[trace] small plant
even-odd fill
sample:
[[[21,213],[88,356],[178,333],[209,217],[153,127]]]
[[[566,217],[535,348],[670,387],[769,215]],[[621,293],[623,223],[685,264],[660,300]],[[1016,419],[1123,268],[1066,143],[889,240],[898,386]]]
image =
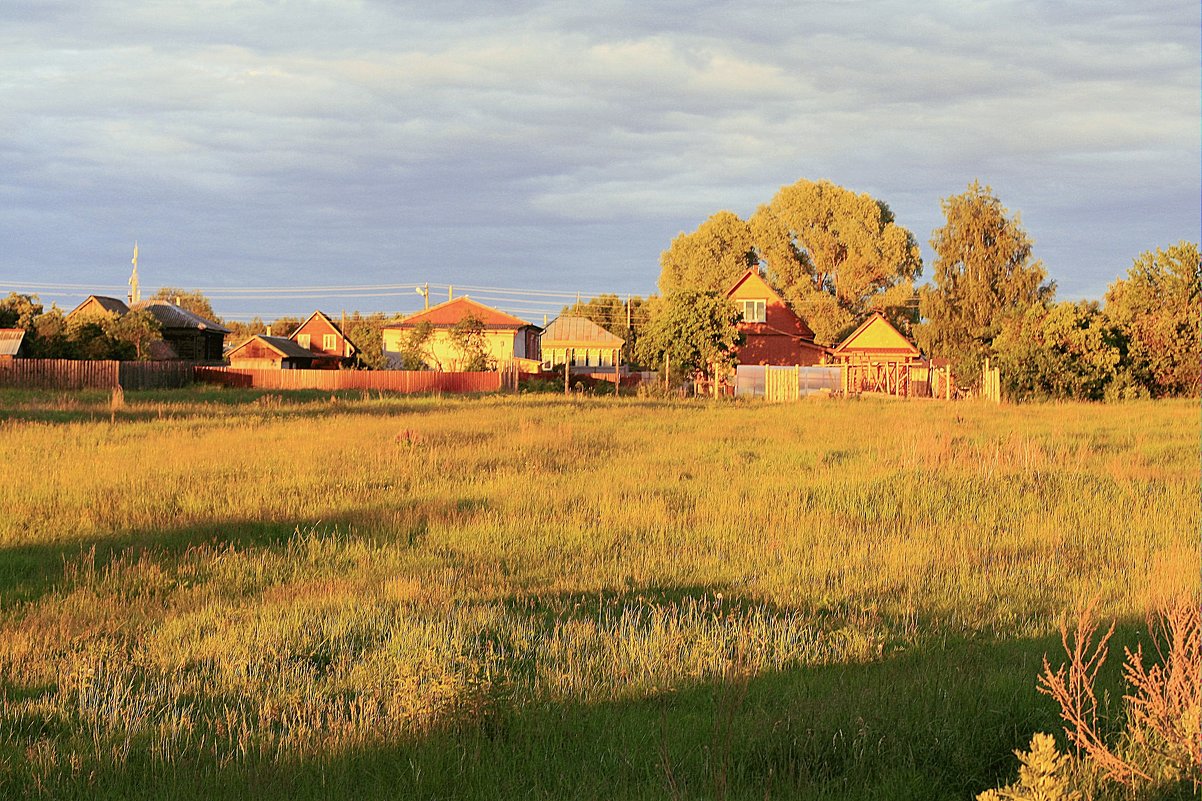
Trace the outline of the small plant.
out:
[[[1021,763],[1018,782],[995,790],[987,790],[977,796],[977,801],[1077,801],[1082,797],[1079,792],[1070,788],[1066,770],[1069,760],[1068,756],[1059,752],[1051,735],[1044,733],[1036,733],[1031,740],[1029,751],[1016,750],[1015,753]]]

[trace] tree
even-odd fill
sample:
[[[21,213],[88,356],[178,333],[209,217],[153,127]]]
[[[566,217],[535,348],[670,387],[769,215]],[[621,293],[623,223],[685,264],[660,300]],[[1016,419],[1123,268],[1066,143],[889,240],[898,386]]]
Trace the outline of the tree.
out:
[[[105,325],[105,333],[115,342],[126,343],[132,347],[138,361],[150,358],[149,347],[154,341],[161,339],[161,324],[146,308],[132,309],[125,314],[108,321]]]
[[[1032,305],[1020,316],[1009,319],[994,342],[1003,381],[1010,396],[1016,400],[1049,399],[1102,400],[1119,370],[1121,355],[1114,333],[1094,302],[1062,303],[1046,308],[1039,304]]]
[[[151,299],[156,300],[164,300],[177,305],[184,309],[214,322],[222,322],[215,312],[208,298],[199,290],[185,290],[173,287],[161,287]]]
[[[10,292],[6,298],[0,301],[0,328],[19,328],[29,331],[33,329],[35,319],[43,313],[43,307],[37,295],[29,295]]]
[[[1045,306],[1054,295],[1055,284],[1047,281],[1042,263],[1032,260],[1032,245],[1016,214],[1013,218],[989,188],[974,181],[965,193],[944,199],[941,203],[946,223],[934,231],[931,244],[935,251],[934,284],[922,287],[919,293],[922,322],[914,328],[918,343],[929,356],[948,358],[961,381],[977,374],[985,357],[995,355],[994,342],[1007,322],[1023,315],[1032,305]]]
[[[731,212],[723,210],[715,213],[690,234],[680,233],[672,241],[669,248],[660,255],[661,271],[658,286],[663,294],[685,289],[715,292],[724,292],[749,269],[758,263],[755,241],[749,224]]]
[[[483,322],[474,315],[467,315],[458,321],[450,331],[450,339],[460,354],[460,369],[464,371],[484,371],[493,369],[495,364],[488,354],[486,337]]]
[[[1166,249],[1143,253],[1134,262],[1125,279],[1118,279],[1109,287],[1106,297],[1105,314],[1122,335],[1126,359],[1134,379],[1156,397],[1171,395],[1197,395],[1202,377],[1202,345],[1199,340],[1199,330],[1202,325],[1199,245],[1183,241]]]
[[[427,350],[434,331],[432,324],[427,321],[420,321],[404,337],[401,344],[401,368],[407,370],[427,370],[432,359]]]
[[[650,320],[639,340],[639,358],[646,365],[662,364],[666,354],[673,369],[685,374],[703,374],[717,380],[728,374],[734,361],[734,350],[741,342],[738,324],[742,318],[742,311],[721,293],[694,290],[678,290],[657,301],[653,306]]]
[[[388,359],[383,350],[383,330],[389,321],[388,316],[379,312],[366,315],[356,311],[346,317],[343,333],[357,346],[356,363],[359,367],[370,369],[385,369],[388,364]]]
[[[766,278],[775,285],[814,331],[817,342],[833,344],[869,312],[882,311],[901,331],[909,330],[912,319],[913,282],[921,272],[921,256],[913,233],[897,224],[889,206],[865,193],[858,194],[828,181],[812,182],[804,179],[780,189],[769,203],[760,207],[749,222],[760,257],[767,265]]]

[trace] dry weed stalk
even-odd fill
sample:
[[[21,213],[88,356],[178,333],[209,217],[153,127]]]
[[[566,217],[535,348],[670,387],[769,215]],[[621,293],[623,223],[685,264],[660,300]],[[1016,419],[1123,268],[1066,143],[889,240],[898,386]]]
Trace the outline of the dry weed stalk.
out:
[[[1133,652],[1125,648],[1124,676],[1134,691],[1125,698],[1137,742],[1161,757],[1167,764],[1198,781],[1202,779],[1202,650],[1199,631],[1202,613],[1196,603],[1182,601],[1159,609],[1156,620],[1149,622],[1152,642],[1160,663],[1144,667],[1142,645]]]
[[[1095,679],[1108,654],[1108,642],[1114,631],[1114,623],[1094,644],[1094,638],[1099,626],[1096,616],[1098,598],[1094,599],[1077,611],[1075,628],[1071,637],[1066,624],[1061,624],[1061,640],[1070,662],[1053,671],[1045,654],[1043,661],[1043,671],[1039,679],[1040,691],[1052,697],[1060,707],[1062,719],[1068,724],[1064,729],[1068,738],[1111,778],[1125,785],[1132,784],[1136,776],[1145,780],[1149,777],[1112,752],[1102,740],[1097,724],[1097,700],[1094,688]]]
[[[1161,607],[1149,624],[1152,642],[1160,662],[1145,668],[1141,646],[1134,653],[1125,648],[1124,675],[1133,692],[1124,696],[1129,740],[1136,747],[1129,756],[1119,755],[1105,743],[1098,728],[1095,678],[1108,653],[1107,644],[1114,631],[1114,624],[1094,643],[1098,628],[1096,598],[1078,611],[1075,628],[1071,637],[1066,624],[1061,627],[1062,640],[1069,662],[1053,672],[1045,655],[1039,689],[1059,703],[1067,737],[1109,778],[1128,787],[1153,780],[1150,769],[1161,777],[1190,778],[1196,783],[1202,779],[1202,733],[1199,729],[1200,715],[1202,651],[1199,644],[1199,610],[1197,602],[1184,598]],[[1138,756],[1139,765],[1131,758]]]

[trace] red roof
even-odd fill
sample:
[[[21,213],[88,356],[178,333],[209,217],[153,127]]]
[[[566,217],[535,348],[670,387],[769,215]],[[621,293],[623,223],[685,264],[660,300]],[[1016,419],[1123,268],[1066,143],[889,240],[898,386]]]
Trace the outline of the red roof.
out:
[[[385,328],[408,328],[425,321],[435,327],[452,327],[468,316],[474,316],[479,319],[485,328],[514,330],[526,327],[537,327],[525,321],[501,311],[477,302],[466,296],[441,303],[427,310],[413,314],[399,322],[386,325]]]

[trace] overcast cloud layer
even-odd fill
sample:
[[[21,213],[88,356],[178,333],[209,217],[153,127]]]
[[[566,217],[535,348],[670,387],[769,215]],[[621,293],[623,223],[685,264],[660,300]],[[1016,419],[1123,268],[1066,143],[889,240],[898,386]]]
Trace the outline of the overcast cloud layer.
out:
[[[654,3],[320,2],[199,1],[171,4],[123,0],[8,0],[0,15],[0,283],[94,285],[122,295],[134,239],[139,240],[143,286],[246,287],[430,282],[626,294],[654,292],[659,254],[675,235],[724,207],[746,217],[785,183],[822,177],[885,200],[924,246],[925,276],[931,276],[929,237],[942,220],[939,202],[979,177],[1021,218],[1063,298],[1098,297],[1141,251],[1200,236],[1199,7],[1197,2],[1026,2]],[[218,312],[306,312],[321,302],[219,298]],[[419,297],[338,300],[363,309],[412,310]],[[69,307],[76,297],[42,294]]]

